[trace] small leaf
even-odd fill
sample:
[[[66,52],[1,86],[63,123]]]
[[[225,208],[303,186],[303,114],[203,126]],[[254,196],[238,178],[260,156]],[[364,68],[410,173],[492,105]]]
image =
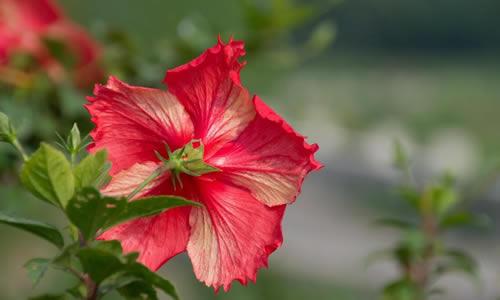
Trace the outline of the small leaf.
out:
[[[21,172],[21,181],[33,194],[39,198],[55,205],[64,207],[74,194],[74,178],[71,169],[71,167],[64,154],[47,144],[42,143],[40,147],[28,160],[24,165]]]
[[[36,221],[19,218],[16,218],[0,213],[0,223],[10,225],[29,232],[42,238],[50,242],[59,248],[62,248],[64,245],[64,241],[62,236],[60,232],[54,226],[44,223]]]
[[[191,206],[200,206],[201,204],[197,202],[187,200],[181,197],[171,196],[153,196],[135,200],[127,203],[127,205],[123,211],[119,212],[108,219],[104,227],[108,228],[116,225],[136,218],[149,216],[157,214],[171,208],[190,205]]]
[[[3,142],[12,143],[15,138],[15,132],[9,119],[8,116],[1,112],[0,113],[0,142]]]
[[[104,149],[95,153],[90,154],[81,161],[74,169],[75,183],[76,188],[79,189],[86,187],[94,187],[99,188],[98,183],[98,179],[103,176],[103,173],[106,173],[108,168],[107,161],[107,153]]]
[[[43,258],[34,258],[27,262],[24,266],[28,272],[28,275],[32,282],[34,286],[36,286],[47,270],[51,262],[51,260]]]
[[[75,153],[80,149],[81,141],[81,137],[79,129],[76,123],[74,123],[69,135],[68,138],[67,144],[69,147],[70,152]]]

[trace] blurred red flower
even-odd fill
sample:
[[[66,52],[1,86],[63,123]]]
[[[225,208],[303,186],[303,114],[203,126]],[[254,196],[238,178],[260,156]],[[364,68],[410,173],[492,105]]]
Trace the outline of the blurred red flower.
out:
[[[95,141],[90,150],[107,149],[112,163],[112,180],[102,193],[115,196],[129,194],[164,163],[154,152],[165,154],[165,144],[188,157],[203,145],[203,163],[219,171],[196,174],[195,167],[179,175],[181,186],[172,184],[173,172],[166,172],[146,187],[135,199],[148,195],[179,195],[202,203],[203,207],[182,207],[169,210],[159,215],[135,220],[111,229],[103,234],[100,238],[120,240],[125,251],[138,251],[140,261],[155,271],[176,254],[186,251],[191,259],[197,278],[218,290],[221,286],[227,291],[234,279],[246,284],[249,279],[255,282],[257,270],[267,264],[268,256],[282,244],[281,222],[287,204],[292,203],[300,191],[302,182],[308,173],[322,167],[313,157],[319,146],[306,143],[305,138],[293,130],[291,126],[256,96],[252,98],[240,81],[240,71],[244,65],[237,60],[245,54],[243,42],[230,40],[228,44],[220,42],[189,63],[168,71],[165,80],[169,91],[131,86],[111,77],[106,85],[96,85],[94,96],[88,98],[87,108],[96,126],[91,135]],[[198,146],[192,144],[193,139],[199,139]]]
[[[58,53],[59,57],[63,55],[72,60],[72,79],[80,86],[90,85],[103,77],[99,66],[100,50],[96,42],[90,38],[82,28],[64,16],[62,12],[53,0],[0,0],[0,64],[5,71],[15,54],[27,54],[34,58],[37,64],[55,81],[61,81],[66,75],[67,68],[61,60],[49,46],[50,41],[62,45],[62,49],[56,49],[60,52],[64,50],[64,53]]]

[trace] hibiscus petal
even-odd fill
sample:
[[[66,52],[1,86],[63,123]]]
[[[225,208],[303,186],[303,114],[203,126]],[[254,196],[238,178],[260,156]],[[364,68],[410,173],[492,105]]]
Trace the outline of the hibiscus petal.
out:
[[[164,81],[168,86],[169,91],[173,93],[183,104],[193,121],[196,132],[196,137],[202,139],[206,147],[205,157],[209,156],[222,146],[226,142],[234,139],[247,125],[254,118],[255,112],[250,96],[247,90],[241,86],[239,73],[243,65],[237,59],[245,54],[243,42],[230,40],[228,44],[224,44],[220,39],[217,44],[189,63],[168,71]]]
[[[217,175],[222,180],[228,181],[248,189],[255,198],[269,206],[281,205],[293,202],[299,193],[303,180],[308,173],[321,167],[321,164],[314,159],[314,154],[318,148],[317,144],[309,145],[303,136],[294,131],[292,127],[256,96],[254,100],[257,113],[255,118],[237,139],[227,144],[207,162],[223,171]]]
[[[232,281],[236,280],[245,285],[249,279],[255,282],[258,269],[267,265],[268,256],[282,244],[281,220],[286,206],[269,207],[258,201],[243,189],[216,181],[199,180],[197,186],[205,208],[193,208],[190,215],[191,235],[187,247],[188,254],[192,262],[195,273],[198,279],[213,287],[217,290],[222,286],[225,291],[229,290]]]
[[[97,85],[94,92],[95,97],[87,97],[90,103],[86,106],[96,127],[91,133],[94,143],[89,150],[94,151],[104,148],[108,150],[110,160],[112,164],[112,175],[123,169],[127,169],[135,163],[147,161],[156,161],[154,150],[164,150],[163,143],[167,143],[172,149],[181,147],[193,138],[193,125],[188,115],[182,106],[173,95],[165,91],[154,89],[130,86],[116,79],[111,77],[106,86]]]
[[[168,210],[158,215],[151,217],[140,218],[114,227],[102,234],[98,239],[111,240],[119,240],[125,253],[135,252],[139,252],[139,256],[138,260],[152,270],[157,270],[166,262],[171,258],[185,250],[189,235],[189,221],[190,208],[181,207]]]

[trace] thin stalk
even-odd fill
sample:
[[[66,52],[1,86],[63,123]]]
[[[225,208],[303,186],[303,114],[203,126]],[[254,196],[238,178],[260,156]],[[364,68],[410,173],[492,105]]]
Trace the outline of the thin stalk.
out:
[[[28,159],[28,157],[24,149],[20,143],[19,142],[17,138],[14,138],[11,143],[21,155],[24,161],[27,161]]]

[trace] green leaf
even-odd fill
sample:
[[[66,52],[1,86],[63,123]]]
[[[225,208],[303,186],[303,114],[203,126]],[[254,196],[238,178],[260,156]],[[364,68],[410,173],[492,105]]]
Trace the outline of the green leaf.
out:
[[[414,300],[425,299],[422,297],[422,293],[415,284],[408,280],[402,279],[403,280],[398,280],[391,283],[385,286],[383,292],[383,300]]]
[[[379,226],[389,227],[392,228],[404,230],[408,230],[414,228],[415,228],[415,224],[412,223],[404,220],[392,218],[381,218],[383,219],[379,219],[374,222],[374,225]]]
[[[114,254],[108,251],[102,249],[92,248],[85,248],[78,251],[77,256],[81,263],[83,269],[85,273],[89,274],[92,279],[99,285],[104,279],[119,271],[123,268],[123,264],[118,257]]]
[[[73,224],[79,228],[82,233],[83,237],[86,241],[90,241],[94,239],[97,232],[102,228],[109,218],[124,210],[127,205],[127,201],[124,199],[117,199],[110,197],[101,197],[100,193],[96,190],[91,188],[84,188],[75,195],[69,202],[66,208],[66,212],[68,217]]]
[[[139,299],[150,300],[158,300],[157,294],[155,290],[152,285],[147,283],[143,281],[134,281],[124,286],[119,288],[118,290],[121,296],[128,300],[135,300]]]
[[[455,190],[450,187],[442,185],[432,187],[429,191],[432,203],[433,211],[441,215],[447,212],[457,203],[459,199],[457,194]]]
[[[16,135],[12,125],[8,116],[1,112],[0,113],[0,142],[4,141],[2,142],[12,143],[15,138]]]
[[[40,147],[25,163],[21,172],[21,181],[34,195],[41,199],[58,206],[65,207],[67,203],[72,197],[74,193],[74,179],[70,164],[64,154],[47,144],[42,143]]]
[[[491,224],[491,220],[485,215],[477,215],[464,211],[447,215],[443,217],[440,223],[440,228],[444,230],[449,229],[465,226],[471,226],[484,228],[489,226]]]
[[[36,286],[47,270],[51,262],[51,260],[43,258],[34,258],[27,262],[24,266],[28,272],[28,275],[32,282],[34,286]]]
[[[104,227],[108,228],[116,225],[136,218],[149,216],[158,214],[168,209],[177,207],[190,205],[193,206],[200,206],[201,204],[197,202],[187,200],[181,197],[171,196],[153,196],[151,197],[147,197],[128,202],[122,211],[118,212],[110,218],[107,221]]]
[[[0,213],[0,223],[10,225],[23,230],[27,231],[44,239],[50,242],[59,248],[62,248],[64,245],[64,241],[62,236],[60,232],[54,226],[44,223],[36,221],[19,218],[16,218]]]
[[[69,146],[70,152],[75,153],[80,149],[81,141],[82,143],[80,132],[78,127],[76,123],[74,123],[72,128],[68,137],[67,145]]]
[[[163,291],[165,293],[170,296],[174,299],[179,299],[176,291],[174,286],[167,280],[163,278],[157,274],[153,272],[143,265],[139,263],[135,262],[136,263],[129,264],[125,270],[126,274],[130,275],[135,276]]]
[[[138,255],[135,253],[123,255],[121,246],[118,241],[97,241],[89,244],[87,248],[79,249],[76,255],[80,261],[82,267],[85,273],[89,274],[92,279],[99,284],[102,284],[99,293],[103,295],[115,289],[130,299],[152,299],[150,298],[136,298],[140,295],[147,295],[151,297],[156,294],[153,287],[158,288],[175,299],[178,299],[175,289],[169,281],[163,278],[136,261]]]
[[[108,168],[107,159],[107,153],[104,149],[93,154],[90,154],[81,161],[74,169],[75,183],[76,188],[79,189],[86,187],[94,187],[98,188],[98,179],[102,177],[104,172],[105,174]]]
[[[72,223],[80,229],[86,241],[90,241],[94,239],[97,232],[101,229],[105,229],[136,218],[148,216],[160,213],[170,208],[188,205],[201,205],[195,202],[172,196],[158,196],[140,199],[129,202],[124,198],[102,197],[99,192],[91,188],[85,188],[75,194],[77,195],[68,203],[66,210],[68,216]]]
[[[457,249],[453,249],[445,252],[443,256],[445,262],[439,264],[435,271],[437,274],[442,275],[446,273],[455,272],[462,272],[471,276],[476,279],[478,275],[478,264],[474,258],[470,255],[462,250]]]

